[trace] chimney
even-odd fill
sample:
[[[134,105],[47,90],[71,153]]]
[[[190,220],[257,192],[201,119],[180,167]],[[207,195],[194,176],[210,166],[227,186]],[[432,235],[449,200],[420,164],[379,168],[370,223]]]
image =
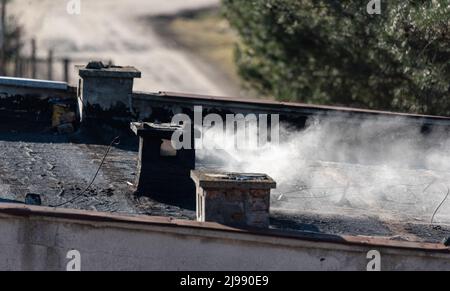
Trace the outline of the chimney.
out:
[[[140,78],[142,73],[133,67],[125,67],[105,65],[103,63],[94,61],[79,69],[79,76],[81,77],[79,81],[78,93],[80,118],[82,122],[87,118],[93,118],[95,119],[103,117],[107,118],[112,117],[128,117],[132,111],[131,104],[131,97],[133,86],[134,78]]]
[[[130,124],[132,130],[139,138],[139,154],[135,185],[138,193],[163,201],[169,204],[179,205],[190,208],[193,208],[195,204],[195,186],[193,182],[190,178],[190,171],[195,169],[195,149],[184,149],[176,150],[172,147],[171,142],[172,137],[175,132],[184,130],[182,126],[171,124],[163,124],[135,122]]]
[[[275,180],[264,174],[215,173],[200,171],[192,171],[191,176],[195,183],[197,188],[197,220],[201,222],[210,221],[232,226],[242,227],[269,228],[270,206],[270,190],[276,188]]]

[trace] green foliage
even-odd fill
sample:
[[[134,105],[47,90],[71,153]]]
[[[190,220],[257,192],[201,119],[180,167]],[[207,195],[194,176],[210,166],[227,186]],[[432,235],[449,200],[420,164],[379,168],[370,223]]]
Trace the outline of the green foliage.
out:
[[[235,52],[240,73],[249,84],[263,93],[272,95],[279,99],[312,103],[342,105],[378,109],[450,115],[450,5],[449,0],[382,0],[382,15],[369,15],[366,10],[369,0],[340,1],[336,0],[223,0],[224,14],[242,38]]]

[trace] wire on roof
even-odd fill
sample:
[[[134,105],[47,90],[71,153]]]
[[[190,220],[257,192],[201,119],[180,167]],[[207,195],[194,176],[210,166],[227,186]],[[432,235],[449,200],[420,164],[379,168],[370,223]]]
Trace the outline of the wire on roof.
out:
[[[61,207],[68,204],[73,202],[85,194],[91,187],[94,183],[99,173],[105,162],[107,157],[112,149],[113,145],[118,145],[120,142],[120,138],[119,136],[115,138],[114,138],[108,147],[97,170],[91,181],[86,188],[73,198],[67,201],[57,205],[50,205],[50,207],[56,208]]]
[[[442,201],[436,209],[433,214],[431,218],[431,225],[433,225],[434,221],[434,219],[436,215],[447,199],[449,197],[450,193],[450,189],[447,185],[447,193],[443,200]]]

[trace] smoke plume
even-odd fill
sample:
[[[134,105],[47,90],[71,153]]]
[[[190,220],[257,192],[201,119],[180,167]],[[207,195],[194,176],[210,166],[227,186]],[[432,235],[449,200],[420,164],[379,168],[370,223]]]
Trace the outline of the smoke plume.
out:
[[[278,145],[268,144],[260,148],[249,150],[239,150],[234,147],[234,141],[227,140],[225,150],[199,150],[199,160],[201,165],[229,171],[248,173],[266,173],[277,181],[278,187],[274,194],[272,205],[277,208],[295,211],[318,211],[339,214],[345,213],[382,216],[391,218],[414,219],[421,221],[429,221],[433,212],[449,190],[450,184],[450,135],[448,130],[443,127],[435,127],[431,132],[424,131],[420,121],[403,118],[381,118],[363,119],[347,116],[316,116],[309,119],[305,128],[301,130],[282,125],[280,141]],[[435,220],[445,223],[450,223],[450,201],[446,201]],[[211,129],[205,133],[204,142],[212,145],[217,142],[219,133]]]

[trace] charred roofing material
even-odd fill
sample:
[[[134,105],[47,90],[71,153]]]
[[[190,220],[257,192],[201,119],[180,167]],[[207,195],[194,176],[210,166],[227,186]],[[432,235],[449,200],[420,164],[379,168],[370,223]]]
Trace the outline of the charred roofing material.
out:
[[[0,154],[4,157],[0,166],[0,198],[12,201],[24,201],[26,193],[40,194],[43,205],[56,205],[72,200],[87,186],[98,169],[107,147],[103,140],[108,125],[97,119],[91,124],[98,128],[97,135],[89,136],[83,131],[73,135],[56,135],[50,125],[36,124],[35,119],[28,120],[22,116],[31,116],[29,111],[20,113],[20,108],[4,108],[0,113],[12,122],[0,124]],[[364,204],[365,192],[346,191],[346,197],[352,205],[335,203],[334,199],[325,199],[332,195],[342,198],[343,190],[356,186],[346,183],[344,189],[333,186],[328,194],[323,189],[309,189],[300,180],[292,185],[283,185],[271,197],[272,210],[269,227],[283,231],[290,230],[315,236],[376,235],[384,237],[393,245],[399,241],[431,242],[436,243],[449,236],[449,228],[444,224],[436,230],[418,220],[406,223],[378,209],[390,206],[402,213],[405,208],[387,195],[380,205],[373,209]],[[122,117],[127,126],[127,134],[130,134],[129,123],[137,115],[129,114],[134,111],[147,114],[142,118],[149,121],[168,120],[180,109],[189,113],[194,105],[203,105],[211,110],[226,114],[230,112],[246,112],[254,110],[258,112],[277,112],[286,116],[286,120],[295,122],[315,114],[340,114],[344,112],[364,119],[379,115],[392,117],[405,116],[414,124],[450,125],[450,118],[399,114],[364,110],[256,100],[242,100],[218,97],[171,93],[132,93],[132,81],[128,80],[126,87],[117,99],[125,105],[117,109],[127,111]],[[190,219],[195,217],[194,211],[143,195],[136,195],[135,190],[129,184],[137,178],[136,164],[138,160],[137,140],[134,136],[132,142],[113,148],[92,187],[77,200],[64,206],[68,208],[114,213],[141,214]],[[371,165],[350,164],[317,161],[304,168],[312,174],[316,168],[326,169],[330,179],[335,178],[346,180],[345,173],[360,174],[374,169]],[[70,95],[72,91],[68,89],[68,98],[75,102],[80,98],[101,111],[110,109],[111,95],[107,93],[114,89],[105,82],[106,92],[96,85],[96,79],[91,85],[97,92],[93,95],[84,85],[79,92],[82,96]],[[129,79],[141,75],[130,68],[85,68],[80,74],[87,79],[103,75],[106,79],[124,76],[120,70],[130,70],[124,75]],[[435,176],[432,172],[423,171],[419,183],[429,184],[429,177]],[[42,96],[40,91],[40,100],[44,103],[53,97],[53,93]],[[203,165],[197,160],[197,168],[214,168],[222,165]],[[406,176],[417,169],[406,170],[398,170]],[[20,84],[4,84],[10,91]],[[435,201],[427,201],[426,207],[435,206]],[[314,212],[316,205],[322,206],[321,211]],[[15,101],[22,97],[7,95]],[[400,195],[407,195],[410,185]],[[371,189],[377,185],[365,185]],[[282,193],[284,201],[278,200]],[[176,185],[176,179],[170,183]],[[186,190],[180,186],[179,191]],[[336,212],[343,214],[337,217]],[[113,84],[121,83],[114,80]],[[98,112],[92,111],[93,116]],[[445,173],[438,175],[445,177]]]

